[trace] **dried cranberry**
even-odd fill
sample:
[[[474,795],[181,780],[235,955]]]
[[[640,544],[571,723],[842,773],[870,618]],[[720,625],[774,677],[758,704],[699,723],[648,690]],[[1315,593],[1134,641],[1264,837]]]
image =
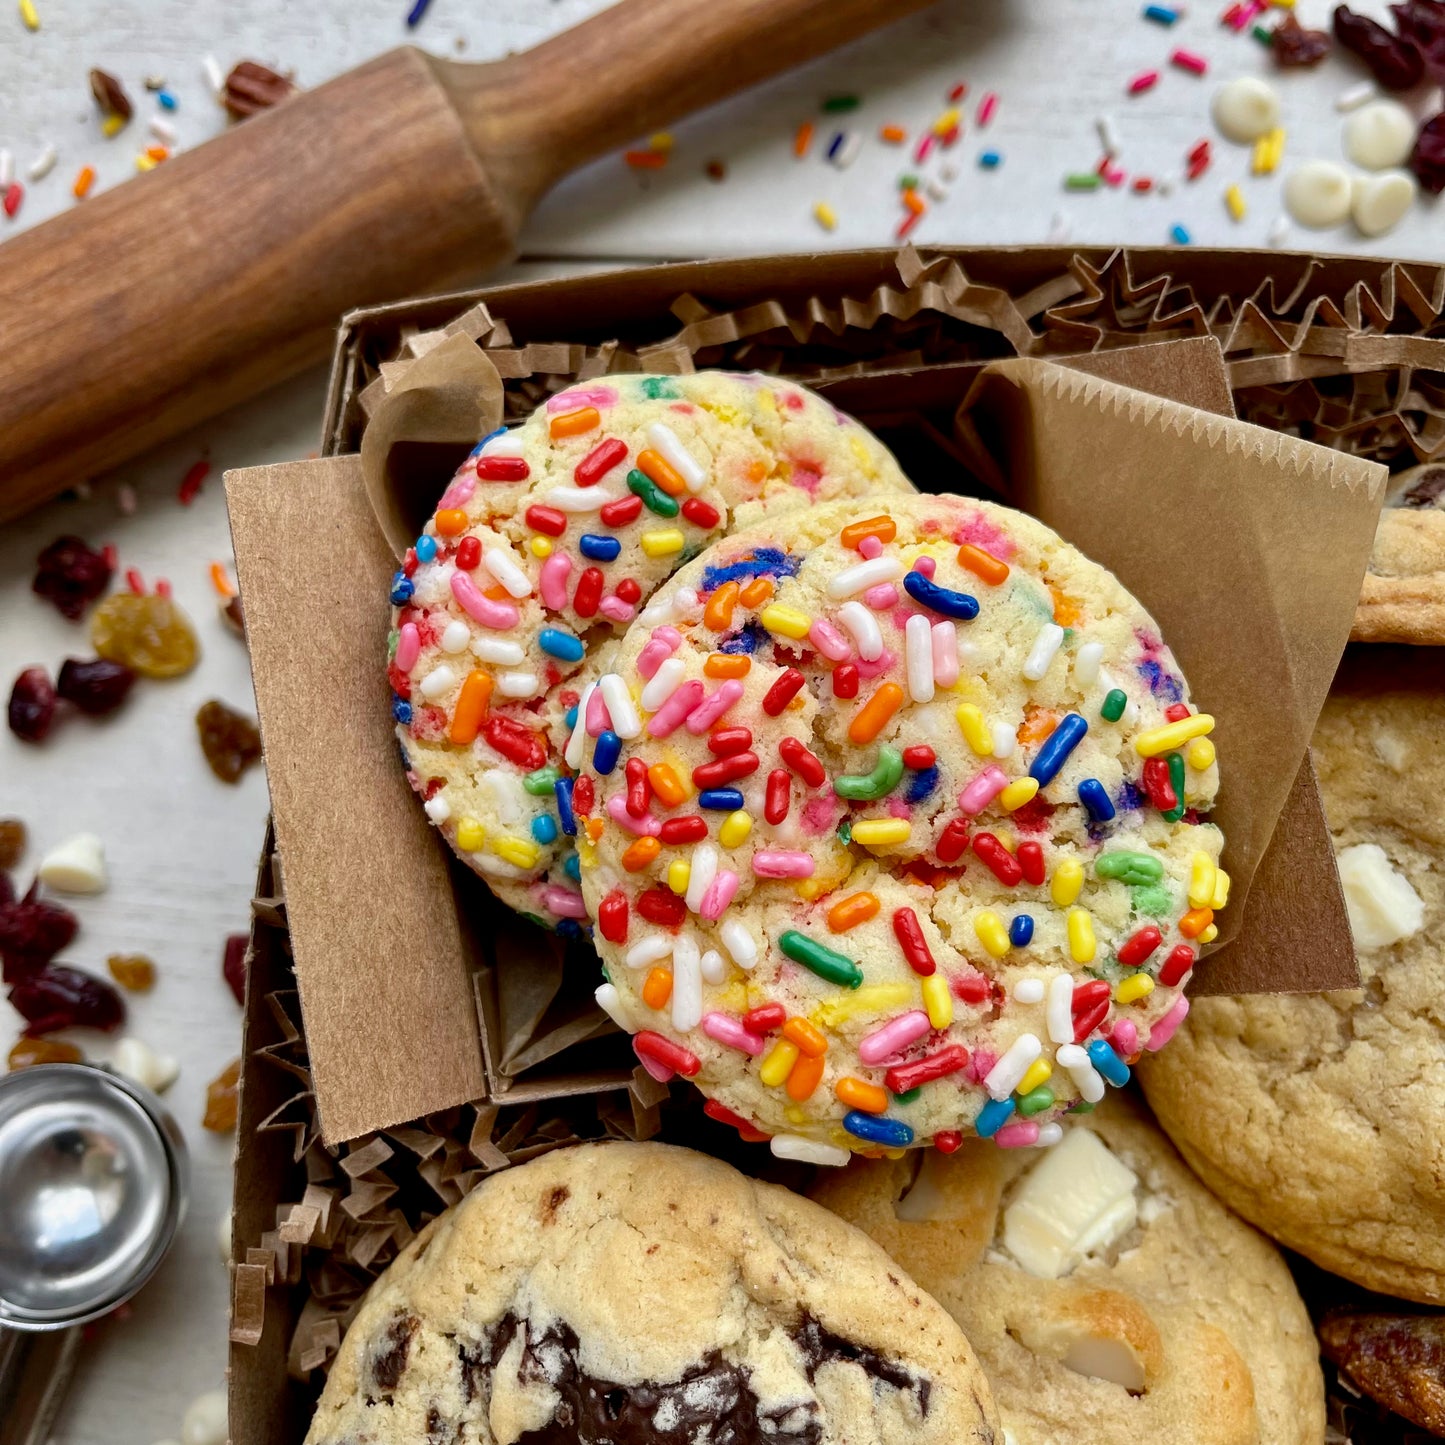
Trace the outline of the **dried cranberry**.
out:
[[[38,898],[38,883],[33,885],[23,899],[0,904],[0,960],[3,960],[5,982],[13,981],[13,977],[41,968],[74,938],[79,922],[69,910]]]
[[[1406,90],[1419,83],[1424,73],[1424,61],[1419,51],[1411,41],[1395,35],[1374,20],[1353,12],[1344,4],[1334,10],[1333,25],[1335,38],[1344,47],[1358,56],[1384,88],[1391,90]]]
[[[124,1001],[113,985],[98,977],[65,965],[48,965],[44,969],[17,980],[9,991],[9,1001],[27,1021],[25,1034],[32,1037],[71,1027],[85,1027],[111,1032],[123,1023],[126,1013]]]
[[[21,672],[13,685],[8,704],[8,722],[11,729],[21,739],[32,742],[40,742],[48,733],[53,721],[56,703],[55,690],[46,671],[41,667],[32,667]]]
[[[1436,195],[1445,190],[1445,111],[1426,121],[1421,127],[1408,164],[1424,189]]]
[[[123,703],[136,679],[136,673],[123,663],[99,658],[91,660],[67,658],[58,674],[56,689],[58,696],[72,703],[81,710],[92,715],[104,715],[116,709]]]
[[[246,952],[248,938],[247,934],[232,934],[226,938],[223,955],[222,973],[238,1004],[244,1006],[247,973]]]
[[[1440,0],[1407,0],[1407,3],[1390,5],[1400,35],[1413,43],[1422,56],[1426,72],[1436,84],[1445,84],[1445,4]]]
[[[70,620],[78,620],[88,604],[104,592],[111,580],[112,568],[103,553],[93,551],[83,539],[73,535],[63,535],[47,546],[37,557],[37,571],[32,586],[35,593],[49,600]]]
[[[1327,32],[1305,29],[1294,16],[1291,12],[1270,34],[1275,62],[1281,69],[1310,67],[1320,62],[1331,50],[1331,41]]]
[[[13,884],[8,872],[0,868],[0,916],[13,904],[15,896]]]

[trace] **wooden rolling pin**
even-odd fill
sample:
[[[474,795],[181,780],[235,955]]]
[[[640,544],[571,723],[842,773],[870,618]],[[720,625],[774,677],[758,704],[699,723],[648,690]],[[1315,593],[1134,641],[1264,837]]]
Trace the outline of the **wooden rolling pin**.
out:
[[[566,173],[625,142],[930,3],[926,0],[626,0],[530,51],[487,64],[458,64],[401,48],[245,122],[225,134],[0,246],[0,520],[4,520],[262,390],[326,354],[340,316],[351,308],[470,281],[511,256],[521,224],[540,196]]]

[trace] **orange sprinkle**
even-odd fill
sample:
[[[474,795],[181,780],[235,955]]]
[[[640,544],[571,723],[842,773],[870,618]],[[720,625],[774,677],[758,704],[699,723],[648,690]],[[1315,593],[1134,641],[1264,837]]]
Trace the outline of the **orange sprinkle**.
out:
[[[845,547],[856,550],[860,543],[867,537],[876,537],[882,544],[892,541],[896,535],[896,525],[893,519],[887,516],[878,516],[873,518],[851,524],[842,529],[840,540]]]
[[[660,855],[661,843],[656,836],[643,836],[636,839],[623,853],[621,861],[625,871],[638,872],[648,867]]]
[[[902,192],[902,201],[907,210],[914,215],[922,215],[926,209],[926,205],[916,191],[910,188]]]
[[[551,438],[555,440],[580,435],[596,428],[600,425],[600,414],[595,407],[583,407],[576,410],[556,415],[551,418],[549,426]]]
[[[767,466],[760,460],[756,459],[748,464],[747,473],[749,480],[755,483],[760,483],[767,475]]]
[[[585,827],[589,840],[594,844],[600,839],[605,827],[605,821],[599,817],[588,817],[585,821]]]
[[[452,744],[467,745],[474,741],[486,716],[493,687],[493,678],[485,670],[475,669],[463,681],[455,707],[448,735]]]
[[[230,580],[223,565],[219,562],[213,562],[209,569],[209,575],[213,587],[220,596],[230,598],[235,596],[237,590]]]
[[[749,581],[740,593],[740,599],[745,607],[756,610],[771,598],[776,588],[772,578],[760,576]]]
[[[77,175],[72,188],[74,197],[78,199],[83,198],[88,194],[96,178],[95,168],[86,164]]]
[[[667,152],[649,150],[629,150],[624,153],[624,161],[631,169],[661,169],[667,163]]]
[[[670,999],[673,983],[673,977],[670,971],[655,966],[649,973],[641,991],[644,1003],[650,1008],[658,1010],[664,1007]]]
[[[1186,938],[1197,938],[1213,921],[1213,910],[1208,908],[1191,909],[1182,916],[1178,924],[1179,933]]]
[[[636,459],[636,466],[664,492],[673,497],[684,495],[686,489],[686,484],[683,478],[669,462],[658,452],[648,449],[640,452]]]
[[[826,1053],[828,1048],[826,1037],[809,1021],[801,1017],[793,1017],[788,1020],[782,1031],[783,1036],[796,1045],[802,1054],[812,1057],[817,1057]]]
[[[811,122],[803,121],[795,133],[793,144],[794,156],[800,159],[806,155],[811,143],[814,132],[814,127]]]
[[[1054,603],[1054,622],[1061,627],[1068,628],[1076,626],[1082,619],[1082,609],[1079,602],[1051,586],[1049,590]]]
[[[828,911],[827,921],[830,931],[837,933],[845,932],[875,916],[880,910],[880,900],[871,892],[863,891],[854,894],[833,905]]]
[[[1042,743],[1055,729],[1060,719],[1058,713],[1029,702],[1024,708],[1024,720],[1017,730],[1016,737],[1020,744],[1030,746]]]
[[[648,767],[648,778],[654,793],[666,808],[678,807],[689,796],[687,788],[671,765],[664,763],[659,763]]]
[[[796,1102],[802,1102],[809,1098],[821,1082],[826,1060],[821,1056],[815,1057],[800,1053],[789,1074],[786,1086],[787,1095]]]
[[[855,743],[864,744],[873,741],[902,704],[905,694],[902,687],[892,682],[884,682],[854,716],[849,727],[849,739]]]
[[[990,585],[999,585],[1009,577],[1010,568],[1006,564],[987,551],[973,544],[964,544],[958,549],[957,558],[959,564]]]
[[[848,1108],[874,1114],[884,1114],[888,1107],[888,1095],[886,1090],[879,1086],[854,1077],[845,1077],[838,1080],[834,1086],[836,1097]]]
[[[901,144],[906,141],[907,133],[903,127],[896,125],[885,125],[880,128],[879,137],[883,142],[891,144]]]
[[[744,654],[711,653],[704,663],[704,675],[716,678],[740,678],[747,675],[751,666],[751,658]]]
[[[467,516],[464,510],[448,508],[440,510],[435,514],[434,522],[439,535],[450,537],[460,534],[467,527]]]
[[[740,589],[736,581],[729,580],[721,584],[709,597],[704,610],[703,619],[706,627],[713,631],[726,631],[731,627],[733,615]]]
[[[168,159],[170,155],[168,147],[161,145],[151,145],[146,148],[144,153],[146,157],[156,162],[162,162]]]
[[[502,584],[498,583],[484,589],[484,596],[490,600],[498,601],[511,600],[511,595]]]

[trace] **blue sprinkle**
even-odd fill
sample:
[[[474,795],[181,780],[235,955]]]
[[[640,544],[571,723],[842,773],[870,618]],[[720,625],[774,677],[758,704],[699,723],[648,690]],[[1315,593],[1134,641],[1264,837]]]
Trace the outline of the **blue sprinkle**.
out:
[[[469,455],[469,459],[479,456],[490,442],[506,433],[506,427],[499,427],[485,436],[478,442]]]
[[[826,153],[826,158],[830,161],[834,159],[845,142],[846,136],[846,131],[840,131],[835,134],[830,143]]]
[[[554,783],[554,792],[562,831],[569,837],[577,835],[577,827],[572,802],[572,795],[575,782],[574,778],[559,778]]]
[[[911,804],[926,800],[934,791],[939,781],[939,769],[934,766],[919,771],[910,779],[905,795],[905,800]]]
[[[1148,683],[1152,695],[1165,698],[1170,702],[1181,701],[1182,695],[1179,679],[1161,667],[1159,663],[1151,659],[1146,659],[1137,664],[1137,670],[1142,678]]]
[[[1103,784],[1097,778],[1087,778],[1078,784],[1078,795],[1081,802],[1096,822],[1106,822],[1115,818],[1115,808]]]
[[[904,577],[904,590],[919,604],[950,618],[962,620],[973,620],[979,613],[979,602],[968,594],[944,588],[917,570],[910,570]]]
[[[1130,1069],[1120,1058],[1108,1042],[1101,1039],[1088,1044],[1087,1051],[1090,1061],[1107,1082],[1117,1087],[1122,1087],[1128,1083],[1131,1075]]]
[[[566,713],[564,719],[565,725],[569,730],[575,729],[576,723],[580,708],[580,700],[579,703],[573,705]]]
[[[424,534],[419,536],[414,546],[415,553],[419,561],[429,563],[435,559],[437,552],[437,544],[435,538],[429,535]]]
[[[998,151],[989,150],[981,153],[978,159],[980,167],[991,170],[998,168],[1001,163],[1002,157]]]
[[[406,18],[406,24],[409,29],[414,28],[418,25],[429,7],[431,0],[415,0]]]
[[[410,724],[412,720],[412,707],[410,703],[398,696],[393,698],[392,709],[392,715],[395,721],[400,724]]]
[[[745,806],[742,791],[734,788],[717,788],[702,790],[698,796],[698,804],[702,809],[735,811]]]
[[[762,643],[769,640],[769,635],[757,620],[750,620],[741,631],[726,637],[717,644],[717,650],[726,654],[753,654]]]
[[[847,1113],[843,1121],[844,1128],[856,1137],[885,1147],[902,1148],[911,1145],[914,1140],[914,1130],[902,1121],[854,1110]]]
[[[156,93],[156,99],[160,106],[167,111],[176,111],[178,104],[177,99],[170,91],[163,89]]]
[[[1126,811],[1137,811],[1143,808],[1146,798],[1141,788],[1126,779],[1122,785],[1117,799],[1118,807]]]
[[[1189,245],[1192,239],[1190,232],[1181,224],[1176,223],[1170,230],[1170,237],[1174,243],[1181,245]]]
[[[1013,1114],[1015,1107],[1015,1100],[1011,1096],[1002,1100],[991,1100],[985,1104],[976,1117],[974,1126],[977,1134],[984,1138],[992,1138]]]
[[[1009,928],[1009,940],[1015,947],[1022,947],[1028,945],[1032,940],[1034,932],[1034,921],[1031,915],[1025,914],[1018,914],[1012,921]]]
[[[394,576],[390,599],[391,603],[395,606],[402,606],[411,599],[415,590],[414,585],[410,579],[405,576],[404,572],[398,571]]]
[[[621,739],[616,732],[606,729],[601,732],[596,741],[593,758],[593,767],[598,774],[605,776],[612,773],[620,756],[622,745]]]
[[[558,835],[558,823],[550,814],[542,814],[533,818],[531,822],[531,832],[534,839],[537,843],[545,845],[550,844],[555,841]]]
[[[1037,780],[1042,788],[1051,783],[1063,766],[1069,755],[1088,731],[1088,722],[1078,713],[1068,713],[1041,746],[1030,769],[1029,775]]]
[[[574,635],[557,628],[543,628],[538,635],[537,641],[542,650],[550,655],[567,662],[576,662],[581,660],[585,654],[585,647],[581,640]]]
[[[607,562],[613,561],[620,555],[621,543],[617,537],[590,534],[583,534],[579,540],[579,549],[583,556],[591,560]]]
[[[1171,26],[1178,20],[1178,11],[1161,4],[1147,4],[1142,11],[1144,18],[1166,26]]]
[[[564,918],[557,921],[555,925],[555,931],[558,936],[569,941],[580,941],[584,936],[583,930],[578,920],[570,918]]]
[[[708,567],[704,569],[702,584],[697,590],[707,594],[729,580],[738,581],[764,575],[779,577],[796,575],[801,565],[801,559],[793,557],[778,548],[756,548],[748,558],[720,567]]]
[[[580,882],[580,855],[573,851],[566,858],[563,865],[563,870],[567,877],[575,882]]]

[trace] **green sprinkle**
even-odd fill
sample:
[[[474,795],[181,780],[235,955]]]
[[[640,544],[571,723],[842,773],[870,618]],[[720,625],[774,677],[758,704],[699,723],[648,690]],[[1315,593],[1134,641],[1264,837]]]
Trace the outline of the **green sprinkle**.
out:
[[[666,400],[677,399],[680,394],[676,384],[671,378],[663,377],[649,377],[642,382],[642,392],[645,398],[656,400]]]
[[[852,989],[858,988],[863,983],[863,971],[855,961],[828,948],[796,930],[787,930],[782,933],[777,942],[785,956],[802,965],[826,981]]]
[[[1102,184],[1102,177],[1092,172],[1069,174],[1065,179],[1065,188],[1071,191],[1094,191],[1099,189]]]
[[[1101,707],[1101,715],[1106,721],[1117,722],[1122,716],[1127,704],[1127,695],[1123,690],[1115,688],[1111,690],[1107,695]]]
[[[1045,1085],[1040,1085],[1020,1099],[1018,1103],[1018,1111],[1022,1117],[1028,1117],[1052,1108],[1055,1102],[1053,1091]]]
[[[834,789],[838,796],[853,801],[875,801],[884,797],[897,786],[902,777],[904,768],[902,754],[892,747],[881,746],[874,769],[869,774],[837,776],[834,781]]]
[[[1093,1112],[1096,1106],[1092,1103],[1081,1099],[1072,1105],[1069,1112],[1073,1114],[1084,1114]]]
[[[548,765],[526,775],[523,780],[524,789],[529,794],[535,796],[551,796],[554,790],[554,784],[561,777],[560,769],[554,765]]]
[[[671,518],[676,516],[680,509],[679,503],[660,489],[653,480],[639,470],[634,469],[629,472],[627,482],[630,491],[641,498],[649,510],[662,517]]]
[[[920,182],[919,177],[915,174],[905,174],[899,177],[898,185],[900,190],[916,190]]]
[[[1158,883],[1163,877],[1164,871],[1162,861],[1148,854],[1122,850],[1118,850],[1101,855],[1093,866],[1098,877],[1118,880],[1130,885]]]
[[[859,96],[851,94],[842,94],[826,97],[822,104],[823,112],[829,114],[838,114],[850,112],[858,108],[862,102]]]
[[[1185,766],[1182,754],[1176,751],[1168,755],[1167,761],[1170,779],[1177,800],[1177,806],[1161,815],[1166,822],[1175,822],[1181,818],[1185,809]]]
[[[393,659],[399,642],[399,631],[393,630],[389,635],[387,657],[389,662]]]
[[[1259,42],[1267,47],[1272,47],[1273,39],[1273,30],[1261,24],[1256,24],[1251,31],[1252,36]]]
[[[850,820],[841,824],[837,830],[837,836],[841,844],[848,847],[851,843],[852,828]]]
[[[921,1096],[922,1086],[918,1085],[902,1093],[894,1093],[893,1098],[897,1104],[908,1104],[914,1102]]]
[[[1175,912],[1173,899],[1169,890],[1161,886],[1136,886],[1131,889],[1131,907],[1137,915],[1155,918],[1170,916]]]

